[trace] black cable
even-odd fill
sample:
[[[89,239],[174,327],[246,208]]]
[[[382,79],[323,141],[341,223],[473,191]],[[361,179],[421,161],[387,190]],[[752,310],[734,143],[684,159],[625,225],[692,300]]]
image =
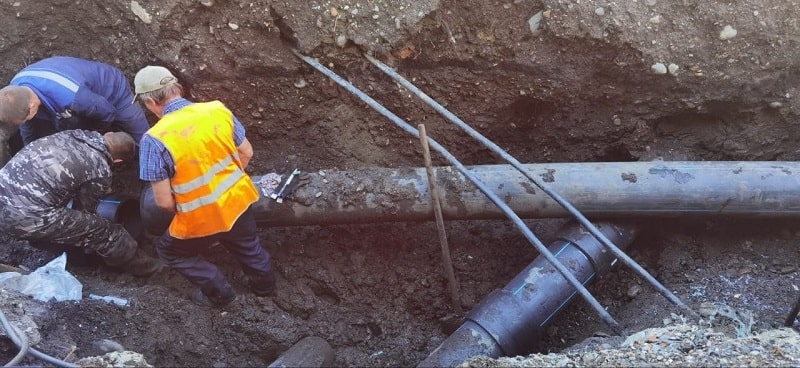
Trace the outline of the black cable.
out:
[[[63,361],[43,353],[33,348],[29,348],[29,354],[39,359],[52,364],[60,367],[71,368],[81,368],[81,366]]]
[[[5,330],[7,335],[19,348],[19,352],[14,358],[4,365],[4,367],[8,367],[17,366],[19,363],[27,354],[29,350],[29,343],[26,336],[18,331],[18,329],[10,323],[4,314],[0,310],[0,323]]]
[[[20,348],[20,353],[25,352],[22,356],[26,355],[31,355],[39,359],[60,367],[73,368],[80,368],[80,366],[63,361],[43,353],[29,346],[26,338],[20,336],[24,334],[18,334],[16,328],[10,324],[2,310],[0,310],[0,322],[13,342]],[[16,366],[19,361],[15,361],[19,355],[19,353],[12,361],[8,362],[6,366]]]

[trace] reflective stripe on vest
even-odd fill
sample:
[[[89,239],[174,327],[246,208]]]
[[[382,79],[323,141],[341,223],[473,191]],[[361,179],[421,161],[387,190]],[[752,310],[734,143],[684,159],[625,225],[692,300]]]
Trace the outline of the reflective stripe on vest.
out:
[[[216,189],[212,193],[208,195],[183,204],[177,204],[176,206],[178,211],[185,212],[190,212],[200,207],[214,203],[220,198],[223,193],[229,190],[241,179],[244,174],[241,170],[238,170],[219,183]]]
[[[147,134],[164,144],[175,161],[175,174],[170,180],[177,211],[169,228],[170,235],[179,238],[196,238],[230,230],[238,218],[254,202],[258,199],[259,194],[250,178],[243,170],[233,138],[233,115],[221,102],[212,102],[191,104],[164,116]]]
[[[25,77],[36,77],[50,80],[60,85],[74,93],[77,93],[79,87],[77,83],[68,78],[64,76],[51,71],[32,69],[34,70],[25,70],[21,71],[14,76],[14,79]]]

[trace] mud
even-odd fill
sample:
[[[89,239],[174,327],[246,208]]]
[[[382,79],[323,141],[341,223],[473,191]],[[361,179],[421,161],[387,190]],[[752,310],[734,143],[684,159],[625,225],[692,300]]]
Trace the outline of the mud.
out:
[[[196,101],[220,99],[245,123],[257,154],[248,170],[254,175],[291,172],[296,167],[308,172],[420,167],[423,162],[418,138],[400,129],[362,101],[298,58],[294,51],[313,57],[413,126],[425,124],[427,133],[466,165],[503,164],[501,160],[372,65],[362,54],[368,51],[523,163],[670,161],[795,161],[798,156],[798,38],[796,0],[716,2],[645,0],[622,2],[545,0],[461,1],[344,0],[302,1],[32,1],[0,0],[0,85],[28,63],[54,54],[84,57],[118,65],[131,79],[138,69],[152,63],[174,70]],[[208,310],[192,305],[185,296],[191,285],[172,271],[142,281],[103,267],[69,265],[88,293],[119,296],[135,302],[128,308],[93,300],[46,304],[47,312],[35,316],[42,339],[37,348],[56,357],[74,359],[92,354],[94,341],[112,339],[157,366],[265,366],[306,336],[321,337],[333,347],[338,366],[413,366],[429,355],[459,323],[451,305],[434,221],[263,226],[262,236],[280,274],[277,296],[263,299],[249,293],[233,258],[213,247],[206,254],[223,268],[239,294],[230,310]],[[780,326],[796,299],[798,238],[793,219],[710,216],[690,218],[635,218],[642,231],[627,253],[694,309],[710,301],[754,313],[754,332]],[[463,309],[467,311],[513,277],[537,256],[536,251],[508,219],[456,220],[444,218]],[[631,270],[620,266],[589,289],[629,333],[664,324],[664,318],[680,312]],[[545,337],[531,350],[550,353],[573,345],[608,328],[585,302],[577,299],[548,326]],[[4,238],[0,252],[2,263],[34,269],[56,256],[31,249],[25,243]],[[526,224],[548,245],[565,219],[527,219]],[[118,190],[139,195],[135,167],[119,169]],[[17,348],[0,340],[0,357],[13,358]],[[395,206],[400,194],[387,189],[386,206]],[[363,193],[344,189],[336,193],[358,199]],[[433,154],[434,166],[449,165],[441,156]]]

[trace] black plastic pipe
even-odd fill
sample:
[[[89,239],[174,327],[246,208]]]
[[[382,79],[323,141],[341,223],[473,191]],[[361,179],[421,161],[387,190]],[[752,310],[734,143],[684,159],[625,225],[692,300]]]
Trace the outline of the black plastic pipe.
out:
[[[794,218],[800,216],[800,162],[737,162],[733,161],[566,163],[525,165],[529,171],[541,176],[587,216],[596,218],[718,216],[741,216],[769,218]],[[279,204],[263,194],[254,207],[260,227],[271,227],[415,221],[429,221],[434,217],[424,168],[371,168],[350,171],[328,170],[309,173],[309,184],[296,190],[292,199]],[[569,213],[533,185],[513,167],[506,165],[470,166],[471,172],[489,187],[521,218],[549,218],[568,217]],[[481,220],[505,218],[504,214],[477,188],[453,167],[434,167],[444,220]],[[150,232],[156,235],[162,234],[171,220],[171,215],[165,214],[156,207],[149,190],[144,190],[141,201],[142,219]],[[258,183],[262,177],[256,176],[252,179]]]
[[[113,192],[105,195],[99,199],[94,212],[100,217],[105,219],[122,225],[137,241],[141,241],[143,236],[146,235],[144,224],[141,218],[141,214],[139,200],[138,196],[117,192]],[[83,210],[83,204],[74,199],[67,203],[67,208],[78,210]]]
[[[556,314],[563,310],[577,294],[576,290],[558,273],[544,257],[539,256],[503,288],[492,292],[468,314],[463,324],[452,334],[427,358],[420,363],[418,367],[446,367],[458,365],[471,357],[480,356],[497,357],[522,355],[530,352]],[[607,273],[618,259],[582,225],[572,222],[561,229],[557,240],[548,248],[572,273],[584,285]],[[606,236],[621,247],[626,247],[633,241],[637,230],[631,226],[601,221],[595,225]]]
[[[116,223],[121,224],[132,237],[138,241],[142,241],[146,234],[143,222],[141,216],[139,199],[135,196],[119,193],[111,193],[101,198],[98,202],[96,209],[96,214],[101,217]]]

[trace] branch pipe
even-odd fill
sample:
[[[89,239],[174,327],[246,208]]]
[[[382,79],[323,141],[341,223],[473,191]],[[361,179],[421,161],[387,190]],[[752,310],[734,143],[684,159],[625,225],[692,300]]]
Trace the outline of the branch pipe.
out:
[[[547,260],[539,256],[503,288],[495,290],[479,303],[466,317],[464,323],[417,366],[422,367],[444,367],[457,366],[471,357],[486,356],[493,358],[528,354],[555,316],[571,302],[577,294],[575,289],[555,270]],[[605,274],[617,263],[617,258],[610,252],[583,226],[573,221],[566,225],[549,248],[562,264],[568,265],[573,275],[585,285]],[[619,223],[601,222],[595,225],[602,233],[621,247],[627,247],[633,240],[637,232],[635,227]]]

